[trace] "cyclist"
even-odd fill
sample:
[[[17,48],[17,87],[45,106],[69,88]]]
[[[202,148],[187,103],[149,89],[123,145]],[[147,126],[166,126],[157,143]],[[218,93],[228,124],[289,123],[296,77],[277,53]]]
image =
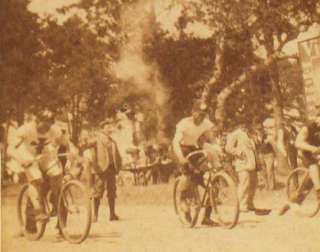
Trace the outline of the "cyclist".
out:
[[[181,181],[181,200],[182,206],[185,205],[184,210],[186,219],[190,221],[191,219],[190,211],[186,205],[185,201],[188,195],[188,189],[194,184],[199,184],[204,186],[203,176],[203,172],[197,173],[193,172],[188,164],[189,162],[186,156],[190,153],[197,150],[201,149],[199,143],[200,138],[210,138],[209,132],[214,126],[212,122],[208,119],[207,112],[207,106],[199,100],[196,100],[193,106],[192,111],[192,116],[184,118],[177,124],[176,129],[175,135],[173,141],[173,150],[178,160],[182,174]],[[207,225],[211,225],[215,224],[210,218],[212,210],[211,206],[207,206],[205,212],[205,217],[202,222],[202,224]]]
[[[319,157],[316,156],[320,153],[320,112],[317,111],[317,115],[311,119],[309,123],[300,130],[297,136],[295,143],[296,148],[301,151],[302,157],[302,161],[305,167],[309,168],[309,173],[317,195],[317,199],[320,205],[320,176]],[[301,203],[304,199],[299,195],[295,195],[290,201],[297,204]],[[280,215],[284,214],[290,208],[290,204],[286,204],[280,211]],[[319,107],[317,107],[318,111],[319,111]]]
[[[24,169],[29,186],[28,192],[30,201],[28,205],[27,212],[26,228],[31,232],[36,232],[36,221],[47,221],[49,217],[44,211],[40,193],[46,188],[50,187],[52,194],[53,215],[57,210],[58,197],[63,179],[63,174],[61,166],[56,163],[57,159],[56,155],[58,150],[59,146],[68,146],[68,142],[62,133],[62,131],[54,124],[55,120],[52,112],[46,110],[38,114],[35,120],[26,123],[17,129],[14,140],[10,144],[8,148],[8,152],[12,158],[16,160]],[[39,162],[34,162],[35,158],[40,155]]]

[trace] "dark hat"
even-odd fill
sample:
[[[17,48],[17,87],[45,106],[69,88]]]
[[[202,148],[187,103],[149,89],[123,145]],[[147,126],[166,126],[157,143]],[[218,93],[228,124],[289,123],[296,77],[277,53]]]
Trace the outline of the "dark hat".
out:
[[[44,121],[51,122],[53,123],[55,119],[53,112],[46,109],[42,111],[37,114],[37,119],[40,121]]]
[[[192,108],[192,111],[200,111],[207,112],[208,108],[208,107],[204,101],[198,99],[198,100],[195,101]]]

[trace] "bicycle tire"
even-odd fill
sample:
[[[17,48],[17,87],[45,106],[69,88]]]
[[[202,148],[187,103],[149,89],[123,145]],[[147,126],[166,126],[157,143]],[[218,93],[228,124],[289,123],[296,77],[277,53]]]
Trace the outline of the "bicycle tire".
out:
[[[210,195],[210,201],[212,205],[212,207],[218,222],[223,228],[230,229],[234,228],[238,222],[240,213],[239,204],[237,193],[237,188],[235,183],[231,176],[226,173],[227,172],[222,171],[215,174],[212,179],[209,193]],[[231,218],[227,222],[222,219],[222,211],[220,211],[219,205],[223,205],[218,201],[218,197],[217,193],[222,189],[218,187],[219,185],[219,180],[220,178],[224,180],[225,181],[227,186],[230,188],[229,193],[232,198],[231,211]]]
[[[293,193],[290,189],[291,185],[291,183],[298,183],[299,188],[300,186],[300,182],[298,177],[299,175],[298,173],[303,176],[302,179],[305,176],[309,176],[309,172],[308,169],[304,168],[297,168],[290,172],[290,173],[287,179],[286,184],[286,191],[289,203],[291,201],[293,197]],[[306,197],[304,197],[304,198],[300,204],[301,207],[298,209],[298,213],[303,216],[309,217],[313,217],[319,212],[320,208],[320,204],[316,202],[315,206],[310,211],[306,212],[305,208],[302,206],[306,199],[308,194],[311,192],[315,194],[314,186],[312,184],[309,191],[305,191]],[[296,179],[296,181],[292,180]],[[296,186],[298,185],[293,185]]]
[[[28,198],[27,192],[29,185],[27,184],[21,188],[18,198],[17,210],[18,220],[21,230],[26,238],[29,240],[34,241],[41,239],[45,231],[47,222],[38,222],[35,224],[37,229],[37,231],[35,232],[31,232],[27,230],[25,221],[24,220],[23,215],[24,215],[22,207],[23,200],[25,197]]]
[[[173,200],[174,208],[176,215],[178,215],[180,222],[186,227],[191,228],[195,226],[197,222],[200,210],[200,204],[195,210],[195,212],[191,220],[192,221],[189,221],[185,220],[184,216],[181,215],[183,214],[180,210],[178,204],[178,196],[179,198],[178,191],[179,191],[178,188],[180,181],[180,177],[176,178],[176,179],[174,183],[173,194]],[[197,188],[194,189],[192,193],[193,193],[193,198],[194,196],[199,203],[199,194]]]
[[[90,196],[89,192],[85,186],[80,182],[76,180],[72,180],[63,185],[63,186],[60,193],[58,203],[58,219],[59,227],[61,231],[64,238],[69,242],[74,244],[78,244],[81,243],[88,237],[90,230],[92,222],[92,200]],[[83,195],[84,203],[84,207],[86,208],[86,212],[84,217],[86,218],[85,223],[80,235],[76,237],[68,232],[66,222],[68,218],[68,213],[66,216],[65,213],[65,207],[64,207],[66,199],[65,200],[65,195],[71,186],[73,186],[77,187],[77,192],[78,192],[82,191]],[[63,220],[65,219],[66,221]]]

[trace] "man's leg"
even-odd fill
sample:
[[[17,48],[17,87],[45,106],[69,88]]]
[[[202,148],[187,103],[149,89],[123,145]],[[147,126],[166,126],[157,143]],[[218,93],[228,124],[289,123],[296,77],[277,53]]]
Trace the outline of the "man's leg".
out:
[[[238,197],[240,205],[240,211],[244,212],[248,212],[249,210],[249,204],[248,206],[249,201],[249,197],[250,181],[250,176],[248,171],[241,171],[239,172],[238,173],[239,182],[238,185]]]
[[[119,217],[116,215],[115,210],[116,189],[116,173],[114,169],[110,167],[108,168],[106,175],[106,183],[107,195],[109,207],[110,217],[109,216],[110,221],[114,221],[119,220]]]
[[[258,179],[257,176],[257,171],[255,170],[249,172],[249,182],[248,199],[248,206],[249,210],[254,210],[255,208],[254,201],[254,197],[256,192]]]
[[[99,211],[101,199],[102,199],[105,188],[105,178],[103,174],[96,174],[92,177],[94,177],[93,190],[94,190],[93,195],[93,222],[97,222],[98,220]]]
[[[302,160],[305,167],[309,167],[309,175],[315,188],[317,195],[318,201],[320,204],[320,185],[319,168],[314,159],[310,156],[303,156]],[[280,208],[279,215],[283,215],[291,208],[290,204],[300,204],[303,202],[304,198],[305,197],[301,194],[296,193],[288,200],[290,201],[286,203]]]
[[[208,196],[208,198],[205,204],[206,204],[205,209],[204,219],[202,220],[202,224],[205,225],[218,225],[213,221],[211,220],[212,208],[211,204],[210,203],[210,199]],[[205,175],[202,173],[198,173],[200,174],[193,174],[191,178],[194,185],[199,185],[203,187],[203,188],[207,188],[206,187],[203,176]]]
[[[27,168],[26,169],[27,180],[29,181],[28,195],[30,200],[33,207],[33,212],[35,216],[35,220],[38,221],[45,221],[49,218],[48,217],[45,213],[43,208],[42,195],[43,178],[39,167],[37,164],[33,164],[33,165]]]
[[[272,153],[264,155],[264,157],[266,172],[267,180],[268,190],[274,190],[275,188],[275,179],[274,162],[274,155],[275,154]]]

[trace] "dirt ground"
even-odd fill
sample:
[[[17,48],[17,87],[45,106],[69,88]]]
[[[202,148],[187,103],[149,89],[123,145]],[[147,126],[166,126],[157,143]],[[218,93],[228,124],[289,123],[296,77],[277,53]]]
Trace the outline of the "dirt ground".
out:
[[[14,237],[18,230],[16,211],[16,195],[18,191],[17,187],[9,186],[2,191],[2,252],[20,251],[27,252],[44,251],[48,252],[91,251],[100,252],[111,251],[136,252],[194,251],[259,252],[268,251],[295,252],[320,252],[320,214],[312,219],[296,215],[293,211],[282,217],[277,216],[276,211],[284,200],[284,194],[283,190],[272,192],[259,191],[256,198],[257,207],[271,208],[275,210],[268,216],[257,216],[252,213],[240,215],[239,223],[233,230],[226,230],[220,227],[209,227],[198,225],[193,229],[183,228],[173,210],[172,201],[172,184],[168,185],[158,185],[142,187],[132,185],[119,188],[118,193],[118,203],[117,207],[118,213],[121,218],[120,222],[108,222],[107,204],[104,201],[100,214],[98,223],[92,225],[88,239],[80,245],[72,245],[65,241],[58,241],[55,237],[55,221],[50,222],[43,237],[40,241],[32,242],[25,239]]]

